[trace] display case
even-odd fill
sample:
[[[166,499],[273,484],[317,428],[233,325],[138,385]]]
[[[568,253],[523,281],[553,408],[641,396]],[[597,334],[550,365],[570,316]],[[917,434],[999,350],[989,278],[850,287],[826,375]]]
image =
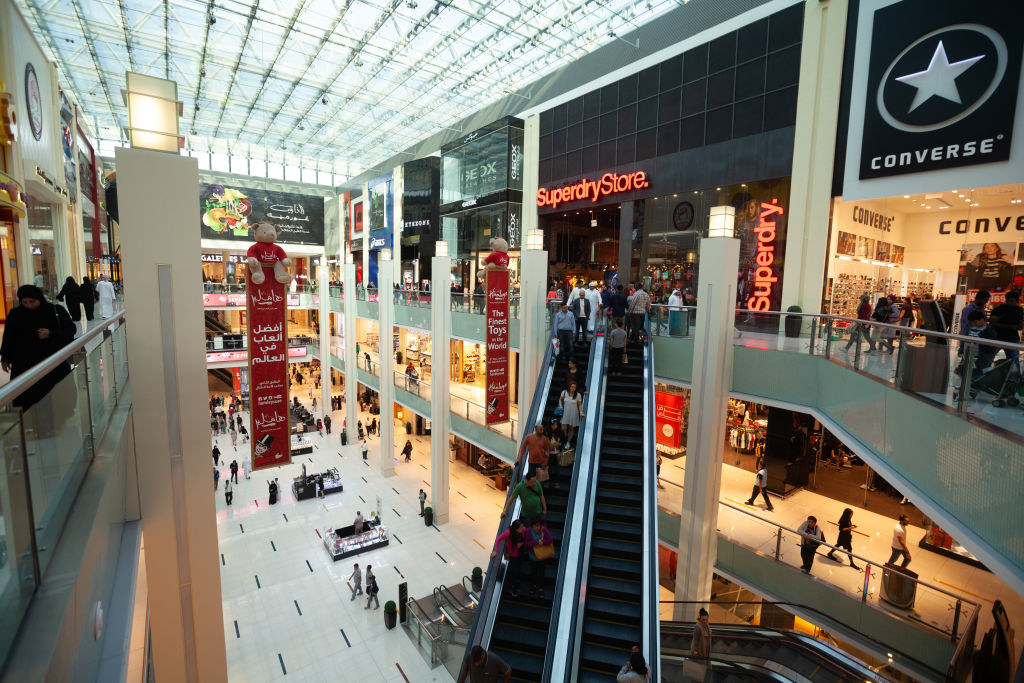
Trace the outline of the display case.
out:
[[[312,474],[300,476],[293,479],[292,489],[296,500],[303,500],[315,497],[317,492],[317,476],[323,477],[324,489],[324,495],[341,492],[343,487],[337,468],[331,468],[317,475],[318,474]]]
[[[363,553],[389,544],[388,531],[385,526],[378,524],[359,534],[351,534],[353,527],[350,526],[336,529],[327,529],[323,534],[323,540],[325,547],[335,562],[348,557]]]
[[[926,527],[926,531],[919,544],[923,548],[979,568],[988,570],[982,563],[965,548],[957,542],[939,526],[929,521]]]

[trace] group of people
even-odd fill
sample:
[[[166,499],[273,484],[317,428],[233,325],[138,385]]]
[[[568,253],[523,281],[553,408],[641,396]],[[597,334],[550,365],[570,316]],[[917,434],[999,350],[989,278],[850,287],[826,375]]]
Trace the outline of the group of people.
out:
[[[861,294],[857,312],[857,320],[866,321],[851,327],[850,336],[844,350],[848,351],[856,345],[859,349],[861,337],[867,342],[869,354],[875,352],[893,354],[897,337],[905,339],[902,333],[892,328],[873,328],[867,321],[871,321],[910,328],[917,327],[916,304],[911,297],[898,297],[894,295],[881,296],[872,307],[870,294]]]
[[[970,337],[1019,344],[1021,340],[1021,330],[1024,326],[1024,309],[1020,304],[1020,293],[1017,289],[1006,292],[1003,303],[995,306],[988,310],[991,294],[986,290],[980,290],[975,296],[974,300],[966,305],[961,312],[959,334]],[[1016,349],[1004,348],[983,344],[975,344],[973,370],[976,377],[990,366],[1001,351],[1007,360],[1019,360],[1019,353]],[[962,354],[967,349],[960,349]]]
[[[98,304],[100,318],[107,319],[114,315],[115,290],[107,275],[101,275],[101,279],[94,285],[90,278],[84,276],[81,283],[77,283],[73,277],[67,277],[64,284],[56,296],[57,300],[64,303],[73,321],[81,321],[83,310],[87,321],[93,321],[96,304]]]
[[[588,331],[592,334],[597,330],[597,322],[600,316],[609,316],[614,329],[624,329],[623,346],[617,348],[624,348],[626,339],[633,341],[640,340],[644,334],[644,318],[650,311],[652,300],[641,281],[630,287],[628,294],[622,285],[604,284],[599,292],[595,282],[587,284],[579,280],[564,301],[559,291],[552,286],[547,295],[548,303],[559,306],[552,323],[559,345],[559,352],[574,360],[575,342],[586,343]]]

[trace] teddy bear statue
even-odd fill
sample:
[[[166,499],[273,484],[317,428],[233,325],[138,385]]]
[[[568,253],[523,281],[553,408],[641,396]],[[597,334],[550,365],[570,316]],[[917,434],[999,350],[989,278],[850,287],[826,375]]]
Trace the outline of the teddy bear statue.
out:
[[[486,269],[506,268],[509,263],[509,257],[507,253],[509,246],[506,240],[500,237],[489,239],[489,245],[492,251],[484,260]]]
[[[291,262],[286,253],[275,241],[282,231],[281,227],[265,221],[252,226],[255,242],[247,251],[247,266],[252,282],[258,285],[263,283],[266,277],[265,269],[273,269],[274,278],[278,283],[288,284],[293,279],[289,271]]]

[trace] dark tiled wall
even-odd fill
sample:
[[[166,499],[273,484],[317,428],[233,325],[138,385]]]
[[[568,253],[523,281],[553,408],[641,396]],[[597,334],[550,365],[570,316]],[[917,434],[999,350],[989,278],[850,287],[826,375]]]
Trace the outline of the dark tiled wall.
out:
[[[803,4],[797,4],[771,16],[542,113],[540,117],[540,184],[575,177],[648,159],[790,126],[795,123],[802,28]]]

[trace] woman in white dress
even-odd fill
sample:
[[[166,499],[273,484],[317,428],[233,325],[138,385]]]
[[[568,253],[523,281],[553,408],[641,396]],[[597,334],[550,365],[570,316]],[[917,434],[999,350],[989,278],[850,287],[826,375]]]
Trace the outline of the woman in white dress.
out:
[[[573,444],[576,429],[578,426],[581,417],[585,416],[582,412],[582,395],[578,392],[576,383],[570,383],[567,389],[563,390],[559,398],[559,404],[562,414],[560,422],[566,439],[566,443]]]

